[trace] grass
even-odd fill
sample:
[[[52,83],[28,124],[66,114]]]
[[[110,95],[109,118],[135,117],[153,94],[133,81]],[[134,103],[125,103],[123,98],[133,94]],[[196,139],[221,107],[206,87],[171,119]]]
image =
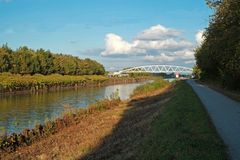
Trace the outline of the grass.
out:
[[[152,124],[151,132],[142,144],[139,150],[139,159],[146,160],[155,160],[159,159],[164,160],[219,160],[225,160],[229,158],[226,152],[226,148],[223,142],[219,137],[215,129],[211,123],[207,114],[202,104],[197,96],[189,85],[184,82],[177,82],[174,92],[175,96],[167,103],[163,112]]]
[[[170,83],[169,82],[164,80],[161,78],[155,78],[153,82],[148,83],[144,85],[138,86],[134,91],[131,97],[133,98],[136,97],[145,96],[152,95],[152,92],[157,91],[159,89],[161,89],[165,87],[168,87],[172,84]]]

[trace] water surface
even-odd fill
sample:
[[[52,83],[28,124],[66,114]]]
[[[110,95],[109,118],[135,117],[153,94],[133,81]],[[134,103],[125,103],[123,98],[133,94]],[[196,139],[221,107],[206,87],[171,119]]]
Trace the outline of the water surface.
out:
[[[147,82],[141,82],[143,83],[124,84],[108,86],[103,87],[87,88],[71,89],[67,90],[42,93],[23,95],[16,95],[0,96],[0,127],[1,131],[4,127],[8,134],[10,134],[14,132],[18,133],[25,128],[33,128],[36,124],[41,123],[48,119],[54,119],[62,113],[64,109],[64,105],[69,105],[73,106],[77,108],[82,108],[87,106],[88,104],[93,103],[97,100],[105,98],[110,96],[114,91],[118,90],[120,98],[124,100],[128,99],[131,94],[136,87]]]

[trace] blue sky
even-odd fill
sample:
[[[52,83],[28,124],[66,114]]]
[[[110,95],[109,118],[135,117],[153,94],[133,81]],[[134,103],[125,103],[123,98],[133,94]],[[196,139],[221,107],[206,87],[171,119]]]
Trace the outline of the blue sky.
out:
[[[192,54],[192,49],[198,45],[196,41],[196,35],[202,33],[201,31],[208,26],[209,16],[213,13],[205,4],[205,0],[108,0],[0,0],[0,17],[1,21],[0,30],[0,44],[8,43],[9,46],[15,49],[20,46],[25,45],[34,49],[41,48],[48,49],[54,52],[60,53],[72,54],[84,58],[88,57],[99,61],[104,64],[107,70],[115,70],[125,67],[149,64],[174,64],[186,66],[191,66],[195,63]]]

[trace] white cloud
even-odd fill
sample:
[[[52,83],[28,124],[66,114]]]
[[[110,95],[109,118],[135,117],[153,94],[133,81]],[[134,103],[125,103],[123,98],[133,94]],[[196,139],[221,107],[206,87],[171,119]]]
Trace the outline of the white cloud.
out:
[[[139,54],[146,53],[150,50],[167,51],[175,51],[188,49],[193,47],[193,45],[191,42],[184,40],[178,40],[179,37],[176,37],[181,33],[176,30],[166,28],[160,25],[155,26],[149,28],[151,29],[148,29],[139,34],[136,39],[131,42],[128,42],[124,40],[121,36],[111,33],[107,34],[105,38],[105,50],[100,54],[103,56],[124,55],[134,55]]]
[[[103,56],[116,55],[124,55],[140,53],[144,53],[145,51],[137,48],[135,43],[130,43],[126,41],[123,40],[122,37],[119,36],[115,34],[111,33],[110,33],[105,36],[106,47],[105,51],[101,52],[102,57]]]
[[[176,30],[167,28],[161,25],[155,25],[157,26],[153,26],[148,29],[145,30],[138,35],[136,39],[143,40],[162,40],[168,38],[174,37],[178,37],[181,33],[181,32]]]
[[[164,39],[166,40],[149,41],[145,41],[139,40],[135,41],[136,46],[139,48],[141,48],[147,50],[156,50],[173,51],[185,49],[191,47],[193,47],[193,44],[191,42],[180,40],[182,41],[178,41],[173,39]]]
[[[167,55],[165,53],[161,53],[161,54],[157,56],[147,55],[144,57],[144,60],[155,62],[171,62],[176,60],[176,57]]]
[[[199,30],[195,36],[196,40],[198,45],[201,45],[205,38],[204,39],[203,33],[204,35],[204,30],[200,30],[200,32]]]
[[[107,34],[105,38],[105,50],[101,52],[101,56],[107,56],[136,55],[140,55],[143,61],[154,62],[162,62],[160,63],[168,62],[172,62],[180,60],[184,63],[188,64],[193,63],[195,58],[193,49],[196,47],[196,43],[185,40],[182,41],[181,32],[177,30],[164,27],[165,26],[157,25],[149,28],[140,33],[136,37],[133,41],[129,42],[125,40],[120,36],[112,33]],[[202,37],[203,31],[200,31],[196,36],[196,40],[199,42],[203,41]]]
[[[190,61],[194,60],[194,52],[190,50],[182,50],[184,51],[179,51],[167,53],[160,53],[160,54],[155,56],[151,55],[146,55],[144,58],[144,60],[155,62],[171,62],[176,60],[179,59]]]
[[[195,64],[196,62],[196,60],[189,60],[184,62],[186,64]]]
[[[180,59],[186,59],[184,60],[189,59],[194,59],[195,58],[194,55],[194,51],[192,50],[182,50],[184,51],[180,51],[174,52],[174,55]]]

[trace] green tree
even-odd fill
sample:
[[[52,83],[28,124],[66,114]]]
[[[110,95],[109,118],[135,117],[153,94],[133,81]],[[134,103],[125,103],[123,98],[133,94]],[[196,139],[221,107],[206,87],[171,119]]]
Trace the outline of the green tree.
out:
[[[38,58],[40,65],[40,73],[45,75],[53,73],[54,69],[53,58],[54,60],[53,54],[49,51],[45,51],[44,49],[40,49],[36,51],[37,56],[38,54]]]
[[[201,70],[196,64],[193,68],[193,75],[196,77],[194,78],[200,79],[201,77]]]
[[[79,58],[70,55],[58,54],[53,54],[52,52],[41,49],[35,51],[25,46],[24,47],[20,47],[15,51],[11,50],[7,45],[3,45],[0,49],[0,72],[11,72],[17,74],[42,74],[46,75],[54,73],[65,75],[90,75],[94,74],[99,75],[103,75],[105,72],[103,65],[94,60],[88,59],[83,60]]]
[[[1,49],[0,47],[0,72],[6,72],[10,71],[12,65],[11,62],[12,55],[10,54],[12,54],[12,50],[6,45],[8,44],[4,45],[3,45]]]
[[[29,49],[28,47],[24,46],[25,47],[21,47],[18,49],[17,50],[15,54],[15,64],[16,64],[18,68],[18,72],[21,74],[32,74],[33,72],[31,67],[32,63],[33,50]]]
[[[209,6],[215,9],[215,14],[211,18],[209,26],[205,33],[205,38],[206,38],[204,42],[200,48],[196,50],[196,58],[198,67],[202,70],[202,74],[203,78],[208,79],[220,80],[223,85],[231,88],[240,89],[240,82],[239,84],[240,78],[240,54],[239,50],[240,40],[240,1],[234,0],[208,0],[207,3]]]

